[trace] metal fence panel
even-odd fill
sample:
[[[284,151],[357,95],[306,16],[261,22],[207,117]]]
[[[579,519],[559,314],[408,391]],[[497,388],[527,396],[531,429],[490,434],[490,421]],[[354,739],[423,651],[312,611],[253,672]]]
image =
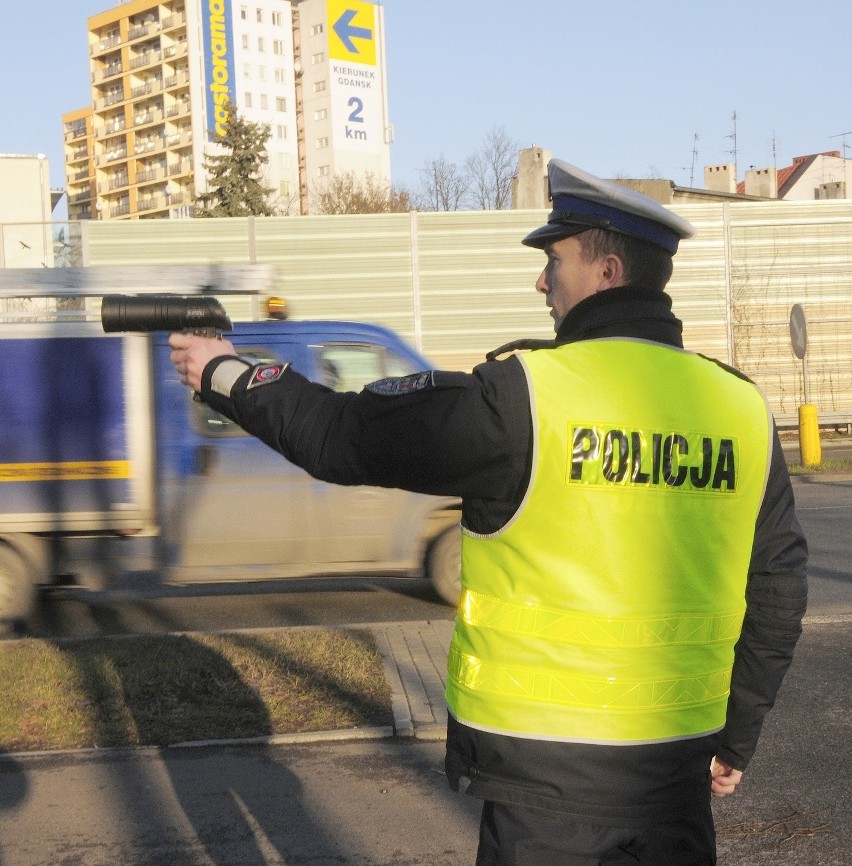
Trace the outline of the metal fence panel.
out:
[[[552,337],[552,322],[534,285],[544,261],[540,252],[521,246],[523,235],[546,220],[547,210],[335,216],[91,222],[81,225],[82,260],[84,264],[263,263],[276,266],[276,292],[287,297],[294,318],[360,319],[390,326],[419,347],[437,367],[470,370],[491,349],[518,337]],[[674,208],[698,228],[697,236],[681,243],[669,289],[675,313],[683,320],[686,347],[738,366],[764,389],[777,416],[790,424],[803,398],[803,364],[793,355],[788,332],[791,305],[801,303],[808,318],[807,368],[810,397],[823,417],[852,422],[852,200],[801,202],[682,203]],[[243,311],[229,306],[230,314],[238,319]]]

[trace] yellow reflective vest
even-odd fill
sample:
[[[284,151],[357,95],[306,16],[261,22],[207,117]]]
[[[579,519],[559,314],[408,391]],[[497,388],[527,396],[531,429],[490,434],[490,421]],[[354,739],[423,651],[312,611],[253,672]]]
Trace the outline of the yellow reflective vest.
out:
[[[534,443],[530,484],[520,509],[502,530],[488,536],[464,532],[462,548],[462,596],[449,658],[447,697],[450,710],[462,724],[515,736],[589,743],[638,744],[700,736],[723,728],[735,645],[741,629],[748,564],[770,459],[772,419],[760,389],[713,362],[683,350],[638,340],[608,339],[579,342],[520,356],[529,383]]]

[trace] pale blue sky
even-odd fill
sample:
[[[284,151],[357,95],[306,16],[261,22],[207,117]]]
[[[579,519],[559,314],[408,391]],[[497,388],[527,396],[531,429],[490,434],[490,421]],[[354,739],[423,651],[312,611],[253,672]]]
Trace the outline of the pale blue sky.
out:
[[[665,177],[688,186],[696,145],[695,186],[702,185],[703,165],[733,161],[734,111],[740,178],[748,166],[789,166],[794,156],[836,149],[852,157],[852,100],[849,93],[849,44],[852,37],[852,4],[845,0],[809,4],[763,0],[596,0],[580,4],[570,0],[534,0],[530,4],[503,0],[386,0],[384,4],[390,119],[395,128],[392,161],[394,183],[415,188],[423,163],[441,155],[460,165],[494,127],[501,127],[524,147],[535,144],[600,176]],[[4,108],[0,125],[0,153],[46,153],[50,159],[52,185],[64,187],[61,114],[89,103],[86,18],[111,7],[109,0],[30,0],[16,5],[0,30]]]

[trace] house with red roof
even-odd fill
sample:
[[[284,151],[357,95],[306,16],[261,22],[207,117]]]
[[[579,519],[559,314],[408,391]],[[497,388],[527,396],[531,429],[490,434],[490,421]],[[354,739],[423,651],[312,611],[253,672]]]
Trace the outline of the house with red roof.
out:
[[[705,167],[705,189],[762,198],[803,201],[807,200],[842,199],[852,197],[852,159],[844,158],[838,150],[795,157],[791,165],[781,168],[748,168],[743,181],[736,182],[734,163]]]

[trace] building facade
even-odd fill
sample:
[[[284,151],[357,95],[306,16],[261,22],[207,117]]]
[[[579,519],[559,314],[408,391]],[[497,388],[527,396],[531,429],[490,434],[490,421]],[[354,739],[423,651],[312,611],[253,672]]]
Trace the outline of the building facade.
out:
[[[337,175],[350,172],[390,180],[391,127],[387,119],[382,6],[361,0],[129,0],[87,20],[92,89],[91,105],[63,115],[69,219],[160,219],[192,216],[196,195],[206,191],[205,157],[223,152],[218,142],[227,103],[233,103],[242,118],[269,126],[264,185],[273,189],[271,201],[281,214],[310,214],[313,198]]]
[[[47,156],[43,154],[0,154],[0,268],[54,267],[54,255],[50,216],[59,194],[53,195],[49,184],[49,165]]]

